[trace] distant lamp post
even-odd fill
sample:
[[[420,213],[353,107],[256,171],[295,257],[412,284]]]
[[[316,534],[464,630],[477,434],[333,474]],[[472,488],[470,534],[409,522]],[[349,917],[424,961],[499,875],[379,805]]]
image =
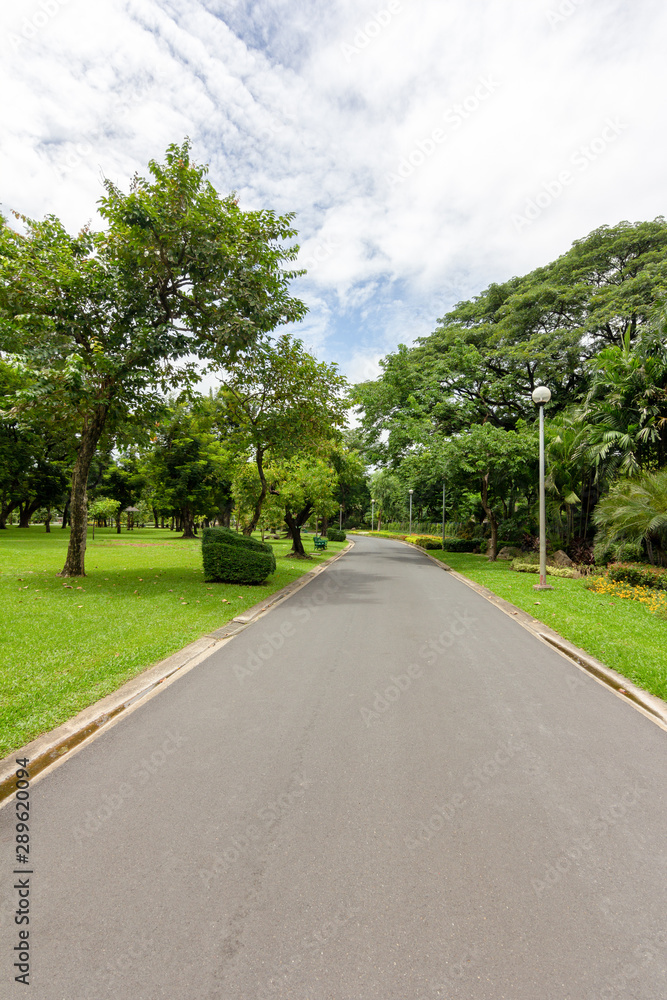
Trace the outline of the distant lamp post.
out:
[[[447,481],[443,480],[443,506],[442,529],[442,546],[444,551],[445,539],[445,532],[446,510],[446,482]]]
[[[551,400],[551,392],[546,386],[539,386],[532,393],[533,402],[539,407],[539,506],[540,528],[540,580],[538,585],[534,585],[534,589],[539,590],[555,589],[547,582],[546,575],[546,515],[545,492],[545,465],[544,442],[544,406]]]
[[[342,530],[342,518],[343,504],[339,505],[339,530],[343,531]]]
[[[412,534],[412,509],[413,489],[409,489],[410,503],[410,515],[409,513],[410,520],[409,529],[409,533]]]
[[[374,529],[374,509],[375,499],[371,499],[371,531],[375,530]]]

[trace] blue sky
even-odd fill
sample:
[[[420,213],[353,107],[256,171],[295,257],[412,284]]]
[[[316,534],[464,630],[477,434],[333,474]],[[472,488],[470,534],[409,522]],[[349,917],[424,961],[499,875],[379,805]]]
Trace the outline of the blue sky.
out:
[[[1,8],[0,201],[4,212],[15,209],[37,217],[54,211],[73,231],[94,216],[103,175],[123,185],[171,142],[190,135],[197,160],[210,163],[212,182],[222,191],[237,190],[242,207],[295,211],[307,276],[294,287],[311,309],[298,333],[321,360],[336,361],[352,381],[375,377],[380,356],[431,331],[447,308],[489,285],[548,262],[599,225],[653,218],[665,212],[665,117],[667,10],[661,0],[373,0],[19,0]]]

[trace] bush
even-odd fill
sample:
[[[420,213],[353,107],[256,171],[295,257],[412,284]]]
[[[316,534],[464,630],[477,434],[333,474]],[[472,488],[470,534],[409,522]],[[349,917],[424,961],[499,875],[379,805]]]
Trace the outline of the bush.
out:
[[[546,566],[547,575],[563,578],[575,579],[579,578],[580,574],[577,570],[567,567]],[[511,569],[518,572],[531,573],[539,573],[539,565],[532,562],[521,562],[520,559],[514,559],[511,564]]]
[[[276,568],[275,556],[271,545],[250,537],[244,536],[225,528],[207,528],[202,531],[202,552],[205,580],[215,582],[242,583],[251,584],[262,583]]]
[[[335,528],[329,527],[327,531],[327,538],[329,541],[340,542],[344,542],[346,539],[346,534],[345,532]]]
[[[438,547],[442,547],[444,551],[457,552],[472,552],[477,548],[479,548],[480,543],[474,539],[458,538],[445,538],[444,546],[440,543]]]
[[[623,582],[633,586],[638,586],[656,589],[667,590],[667,570],[647,566],[618,563],[608,567],[607,575],[610,580],[618,583]]]
[[[442,550],[442,543],[440,540],[427,536],[418,536],[414,538],[414,544],[418,545],[418,546],[428,550]]]

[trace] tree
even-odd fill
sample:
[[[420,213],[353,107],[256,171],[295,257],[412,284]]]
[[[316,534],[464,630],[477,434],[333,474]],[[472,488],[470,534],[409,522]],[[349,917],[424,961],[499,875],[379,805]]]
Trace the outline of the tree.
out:
[[[537,445],[534,433],[528,433],[525,427],[521,425],[518,431],[506,431],[489,423],[473,426],[466,432],[447,442],[445,453],[448,469],[472,488],[476,488],[491,529],[491,542],[489,559],[496,560],[498,547],[498,523],[512,512],[510,498],[521,489],[530,488],[536,483]]]
[[[146,420],[162,407],[167,390],[191,385],[201,377],[194,357],[221,365],[276,326],[302,318],[306,307],[288,294],[288,283],[298,272],[283,270],[282,263],[296,259],[298,248],[280,243],[295,236],[291,215],[280,217],[269,211],[241,212],[234,196],[221,198],[206,178],[207,168],[191,163],[189,142],[168,147],[164,163],[149,162],[150,179],[135,176],[127,195],[108,180],[99,210],[109,227],[104,233],[85,229],[73,238],[53,215],[40,222],[21,217],[26,232],[13,231],[3,219],[0,229],[0,349],[21,355],[31,372],[32,390],[24,405],[47,399],[68,411],[80,437],[72,476],[71,537],[63,575],[85,575],[88,472],[102,432],[130,414]]]
[[[348,384],[335,365],[318,362],[303,346],[302,342],[284,334],[275,342],[263,337],[250,350],[242,351],[223,377],[218,399],[222,406],[221,418],[232,431],[232,437],[240,451],[251,451],[256,465],[260,486],[253,512],[244,525],[244,533],[249,535],[257,526],[269,487],[264,466],[268,454],[273,462],[310,449],[318,450],[323,442],[332,438],[344,423],[347,406],[342,394]]]
[[[335,494],[337,482],[335,471],[323,459],[305,455],[299,455],[278,463],[270,470],[271,484],[271,494],[279,500],[284,512],[284,516],[292,541],[291,557],[302,559],[312,558],[305,552],[301,536],[301,529],[314,512],[319,517],[331,516],[338,508]]]
[[[197,407],[175,406],[171,421],[161,426],[153,452],[149,460],[150,476],[155,487],[155,497],[159,506],[178,511],[184,538],[195,538],[195,520],[198,516],[213,517],[229,491],[230,469],[230,457],[213,433],[207,430],[198,419]]]
[[[667,557],[667,468],[657,472],[643,475],[637,479],[622,479],[612,486],[607,496],[600,501],[593,515],[594,521],[598,526],[603,540],[610,543],[621,540],[631,542],[643,541],[646,545],[649,561],[653,564],[656,560],[656,550],[661,553],[661,558]]]
[[[124,510],[128,507],[138,506],[143,492],[147,483],[147,477],[144,471],[139,468],[139,462],[136,454],[129,453],[119,461],[114,463],[105,471],[101,481],[100,488],[105,500],[116,501],[116,507],[112,514],[101,514],[100,516],[115,516],[117,534],[121,534],[121,517]]]

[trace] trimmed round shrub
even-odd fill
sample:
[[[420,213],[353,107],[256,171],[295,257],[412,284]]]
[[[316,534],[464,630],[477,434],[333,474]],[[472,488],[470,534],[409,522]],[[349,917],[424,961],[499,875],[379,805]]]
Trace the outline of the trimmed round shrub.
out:
[[[261,583],[276,570],[275,554],[270,544],[237,533],[227,528],[207,528],[202,531],[202,551],[205,579],[210,582],[221,582],[254,584]]]
[[[346,533],[338,529],[331,527],[329,527],[327,531],[327,540],[337,542],[342,542],[346,540]]]

